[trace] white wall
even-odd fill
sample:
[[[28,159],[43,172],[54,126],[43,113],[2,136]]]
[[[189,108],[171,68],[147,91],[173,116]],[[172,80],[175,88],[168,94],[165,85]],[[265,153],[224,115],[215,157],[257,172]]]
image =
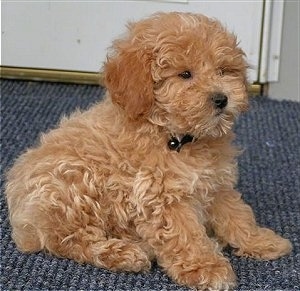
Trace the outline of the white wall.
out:
[[[95,72],[100,69],[112,40],[125,31],[125,24],[129,20],[136,20],[158,11],[188,11],[202,13],[219,19],[232,31],[237,34],[241,46],[247,54],[249,62],[255,69],[250,71],[250,80],[256,80],[259,54],[262,8],[263,0],[255,1],[198,1],[174,0],[169,3],[165,1],[85,1],[78,2],[64,1],[8,1],[2,2],[2,65],[9,66],[44,68],[68,70],[88,71]]]

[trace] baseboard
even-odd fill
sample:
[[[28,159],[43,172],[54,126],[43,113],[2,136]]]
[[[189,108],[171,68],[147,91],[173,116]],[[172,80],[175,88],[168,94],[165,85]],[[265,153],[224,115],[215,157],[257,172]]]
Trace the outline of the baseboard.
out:
[[[16,67],[0,66],[1,74],[1,78],[12,79],[16,79],[37,81],[41,81],[60,82],[69,83],[86,84],[101,85],[101,73],[91,72],[72,71],[58,70],[31,68]]]
[[[38,81],[44,81],[57,82],[72,83],[81,84],[104,85],[103,81],[103,77],[101,73],[76,71],[54,70],[47,69],[29,68],[18,67],[0,66],[0,72],[1,78],[12,79],[16,79]],[[260,95],[262,91],[262,84],[249,84],[249,93],[252,95]]]

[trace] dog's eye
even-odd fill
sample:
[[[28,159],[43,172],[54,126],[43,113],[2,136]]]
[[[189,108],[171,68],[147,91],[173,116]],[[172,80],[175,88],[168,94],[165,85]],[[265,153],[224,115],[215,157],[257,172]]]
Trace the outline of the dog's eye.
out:
[[[239,74],[239,71],[237,69],[226,67],[220,67],[222,68],[218,68],[217,71],[217,75],[221,76],[222,78],[225,75],[234,75],[232,76]]]
[[[192,77],[192,75],[190,71],[185,71],[177,75],[180,77],[184,79],[188,79]]]

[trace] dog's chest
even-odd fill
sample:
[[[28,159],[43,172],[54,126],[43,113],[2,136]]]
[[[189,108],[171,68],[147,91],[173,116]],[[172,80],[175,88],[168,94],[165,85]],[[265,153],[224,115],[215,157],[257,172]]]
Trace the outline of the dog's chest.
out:
[[[224,152],[221,148],[214,148],[212,149],[203,147],[192,149],[188,149],[179,153],[175,152],[169,154],[166,160],[167,165],[166,178],[170,187],[178,190],[180,189],[189,195],[200,194],[205,194],[217,191],[222,187],[231,186],[235,183],[236,177],[236,164],[234,159],[233,152],[228,150]]]

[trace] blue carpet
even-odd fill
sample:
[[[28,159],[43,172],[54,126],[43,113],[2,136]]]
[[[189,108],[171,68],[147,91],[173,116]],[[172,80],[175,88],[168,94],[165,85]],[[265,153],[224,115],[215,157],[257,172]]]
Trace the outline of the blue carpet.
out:
[[[44,253],[24,254],[18,252],[10,236],[11,232],[3,189],[3,174],[7,168],[11,166],[15,158],[29,146],[33,145],[40,133],[53,128],[64,114],[68,114],[78,108],[86,108],[100,99],[104,90],[95,86],[1,80],[1,194],[0,198],[1,232],[1,273],[0,290],[137,290],[190,290],[172,282],[155,263],[149,274],[115,273],[85,264],[81,265],[67,259],[60,259]],[[235,257],[230,248],[223,251],[229,258],[238,277],[238,286],[236,290],[300,290],[300,179],[300,135],[299,131],[300,103],[275,101],[265,97],[256,97],[251,99],[251,110],[239,118],[235,130],[237,134],[237,143],[245,150],[239,160],[240,177],[238,188],[244,195],[244,199],[251,205],[260,224],[271,228],[291,241],[294,248],[292,254],[279,260],[267,262]]]

